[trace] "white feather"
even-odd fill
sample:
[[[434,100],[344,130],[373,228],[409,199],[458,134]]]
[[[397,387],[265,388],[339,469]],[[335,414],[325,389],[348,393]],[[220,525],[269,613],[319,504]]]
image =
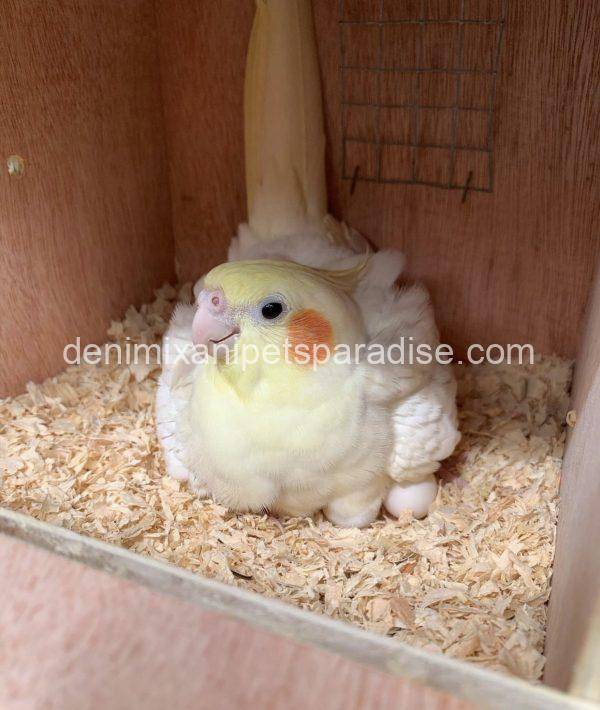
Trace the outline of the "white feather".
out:
[[[179,417],[187,405],[191,396],[196,366],[188,362],[185,357],[193,347],[191,338],[192,332],[192,324],[195,308],[190,305],[178,304],[173,313],[169,327],[163,339],[162,360],[162,371],[159,380],[156,398],[156,419],[157,437],[163,448],[168,475],[180,480],[188,480],[189,472],[183,461],[185,457],[185,446],[180,437],[180,430],[178,425]]]

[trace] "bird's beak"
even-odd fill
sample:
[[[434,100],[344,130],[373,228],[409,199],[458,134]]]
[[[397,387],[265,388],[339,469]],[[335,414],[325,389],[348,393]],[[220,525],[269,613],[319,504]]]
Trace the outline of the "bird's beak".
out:
[[[195,346],[206,346],[209,355],[213,355],[217,357],[224,357],[233,347],[238,338],[240,331],[239,326],[233,322],[229,316],[229,308],[222,290],[205,290],[200,291],[197,301],[197,310],[192,323],[192,339]]]

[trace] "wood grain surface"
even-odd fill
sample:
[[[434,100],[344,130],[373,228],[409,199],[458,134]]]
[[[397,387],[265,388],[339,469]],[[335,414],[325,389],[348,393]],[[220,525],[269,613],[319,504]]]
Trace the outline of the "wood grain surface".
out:
[[[225,258],[226,245],[245,211],[242,153],[242,89],[246,47],[253,11],[252,0],[224,0],[220,3],[156,0],[156,18],[151,0],[99,0],[46,3],[36,0],[9,0],[3,4],[0,34],[8,60],[0,66],[0,142],[2,156],[22,155],[27,165],[23,178],[10,178],[5,168],[0,171],[2,296],[0,355],[5,366],[0,375],[0,394],[10,393],[61,368],[63,345],[79,335],[83,342],[102,340],[109,319],[150,297],[152,287],[173,276],[171,218],[179,275],[192,279]],[[397,245],[408,254],[408,276],[424,280],[432,292],[445,339],[459,348],[470,342],[532,342],[539,351],[574,355],[581,326],[581,316],[600,242],[594,235],[599,210],[593,183],[598,131],[592,110],[600,54],[594,29],[600,7],[590,0],[575,4],[509,2],[494,120],[494,193],[470,193],[463,205],[460,192],[417,185],[387,185],[359,181],[352,196],[348,180],[341,180],[341,84],[337,3],[314,0],[329,142],[328,169],[332,208],[380,246]],[[382,130],[400,138],[406,122],[398,109],[383,115]],[[386,149],[383,170],[397,176],[406,158],[401,147]],[[440,77],[433,76],[421,87],[426,96],[452,96]],[[427,140],[441,139],[444,126],[424,117],[422,131]],[[485,88],[463,83],[464,100],[476,105]],[[401,102],[406,86],[382,82],[385,95]],[[351,116],[351,130],[371,130],[361,112]],[[459,130],[477,142],[479,128],[470,122]],[[359,151],[346,159],[368,167],[369,156]]]
[[[327,652],[261,631],[220,615],[204,612],[192,605],[0,535],[0,578],[4,581],[0,593],[0,704],[3,710],[31,710],[42,707],[51,710],[161,710],[167,707],[176,710],[280,709],[299,710],[398,710],[418,707],[427,710],[466,710],[475,706],[417,684],[395,678]]]
[[[199,2],[195,0],[156,0],[170,181],[172,200],[177,272],[183,280],[196,279],[211,267],[225,260],[228,245],[239,224],[246,216],[243,145],[243,91],[245,58],[254,10],[254,0],[222,0],[218,2]]]
[[[121,317],[128,305],[149,300],[153,289],[173,276],[173,253],[154,9],[153,0],[3,0],[0,9],[0,43],[4,50],[0,67],[0,301],[0,396],[20,390],[28,379],[39,380],[64,368],[61,350],[78,335],[85,342],[103,342],[111,318]],[[26,168],[21,178],[8,176],[5,159],[14,153],[24,157]]]
[[[546,646],[547,663],[544,676],[547,683],[563,690],[569,688],[577,662],[585,646],[587,633],[593,629],[592,619],[595,610],[600,609],[600,554],[597,546],[600,541],[600,516],[598,512],[600,497],[600,274],[598,273],[586,320],[585,336],[577,363],[572,407],[577,417],[575,427],[570,433],[562,472],[560,510]],[[596,647],[596,672],[600,672],[600,647]],[[590,657],[593,651],[588,648],[587,653]],[[600,701],[600,697],[591,698]]]
[[[538,351],[575,356],[585,303],[600,245],[597,233],[600,207],[593,181],[598,149],[597,95],[600,5],[592,0],[570,3],[542,0],[533,4],[509,0],[493,123],[495,177],[493,193],[470,192],[463,204],[461,191],[414,185],[389,185],[359,181],[352,196],[349,181],[341,179],[341,91],[338,2],[314,0],[327,121],[329,189],[332,211],[368,236],[378,247],[395,246],[407,251],[409,276],[423,280],[432,291],[444,337],[460,349],[469,343],[531,342]],[[242,89],[246,46],[252,15],[252,0],[223,0],[218,3],[159,0],[158,7],[177,260],[182,276],[195,278],[225,257],[226,246],[239,221],[245,217],[242,157]],[[387,153],[384,167],[392,175],[402,168],[402,149]],[[475,106],[485,89],[465,81],[462,94]],[[387,116],[383,129],[402,133],[403,116]],[[460,128],[470,140],[479,141],[476,121]],[[368,173],[370,156],[360,150],[353,161]],[[466,57],[477,55],[477,36],[466,42]],[[442,95],[445,90],[439,79],[422,90]],[[479,13],[499,3],[467,3]],[[441,128],[430,122],[424,126],[433,141]],[[478,177],[480,164],[458,165],[464,176],[471,168]],[[399,101],[405,87],[390,87]],[[349,7],[368,3],[348,2]]]
[[[153,591],[173,597],[212,615],[216,614],[263,632],[288,639],[295,643],[342,657],[354,664],[391,675],[490,710],[542,710],[595,709],[592,705],[567,694],[484,668],[478,664],[460,661],[443,654],[420,649],[385,636],[364,631],[353,625],[300,609],[286,603],[204,577],[170,564],[30,518],[20,513],[0,508],[0,534],[100,571],[108,573]]]

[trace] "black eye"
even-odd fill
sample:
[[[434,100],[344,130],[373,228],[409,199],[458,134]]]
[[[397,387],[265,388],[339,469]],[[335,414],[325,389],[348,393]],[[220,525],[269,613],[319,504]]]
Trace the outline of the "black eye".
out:
[[[283,311],[283,305],[279,302],[274,301],[272,302],[268,302],[263,305],[261,309],[261,313],[262,317],[268,320],[272,320],[280,316]]]

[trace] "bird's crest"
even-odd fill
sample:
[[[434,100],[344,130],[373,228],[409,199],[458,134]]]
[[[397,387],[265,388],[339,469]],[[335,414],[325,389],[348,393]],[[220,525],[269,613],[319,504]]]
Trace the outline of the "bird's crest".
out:
[[[346,269],[338,270],[323,269],[307,266],[290,261],[283,261],[264,259],[230,262],[222,264],[214,268],[206,277],[206,284],[218,283],[224,280],[228,281],[230,285],[242,286],[248,277],[281,277],[290,281],[307,278],[322,281],[326,285],[347,293],[354,291],[362,274],[369,263],[370,254],[366,253],[359,262]]]

